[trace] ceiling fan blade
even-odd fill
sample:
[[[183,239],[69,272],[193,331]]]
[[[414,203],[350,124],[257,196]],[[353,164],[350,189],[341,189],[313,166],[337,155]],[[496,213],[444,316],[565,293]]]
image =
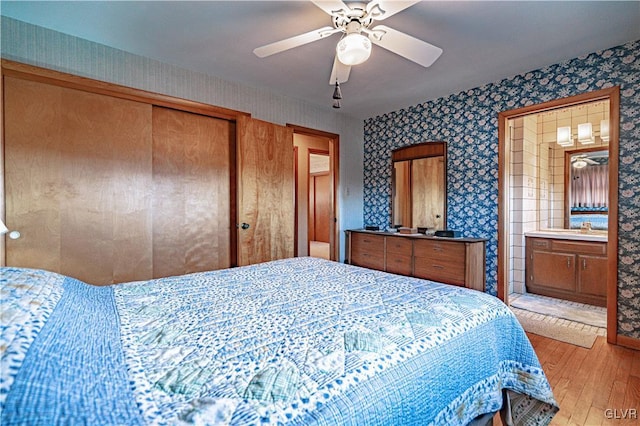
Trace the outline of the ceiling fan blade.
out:
[[[351,10],[343,1],[339,0],[312,0],[310,1],[320,8],[328,14],[332,16],[338,16],[346,18]]]
[[[346,65],[339,61],[336,54],[330,78],[329,85],[333,85],[337,82],[339,83],[343,83],[347,81],[349,77],[351,66]]]
[[[327,26],[322,28],[279,41],[263,46],[257,48],[253,51],[258,57],[263,58],[296,47],[325,38],[342,30]]]
[[[362,29],[368,35],[371,42],[403,57],[419,64],[425,67],[431,66],[444,51],[440,48],[408,35],[383,25],[379,25],[372,29]]]
[[[404,1],[378,0],[374,0],[366,4],[366,9],[368,16],[375,20],[383,20],[393,15],[406,9],[415,4],[420,2],[420,0]]]

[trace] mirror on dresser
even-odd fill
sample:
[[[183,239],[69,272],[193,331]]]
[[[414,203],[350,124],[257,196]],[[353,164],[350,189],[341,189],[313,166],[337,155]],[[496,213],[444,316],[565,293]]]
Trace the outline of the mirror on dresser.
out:
[[[608,215],[609,183],[608,179],[609,171],[609,154],[607,146],[596,147],[569,151],[565,152],[564,168],[565,172],[565,203],[564,225],[565,229],[579,229],[585,225],[594,230],[606,230],[608,226]]]
[[[397,149],[392,152],[392,225],[416,228],[445,229],[447,224],[446,217],[447,204],[446,189],[447,185],[446,172],[446,142],[426,142]]]

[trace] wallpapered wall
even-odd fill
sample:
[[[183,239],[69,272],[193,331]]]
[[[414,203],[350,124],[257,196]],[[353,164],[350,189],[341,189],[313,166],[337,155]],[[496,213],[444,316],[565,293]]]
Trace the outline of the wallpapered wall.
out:
[[[419,142],[442,140],[448,142],[448,197],[448,228],[462,230],[466,237],[487,238],[487,293],[496,294],[497,279],[498,145],[497,116],[500,112],[619,85],[621,89],[620,111],[619,186],[618,321],[619,334],[640,339],[640,263],[633,259],[640,259],[640,161],[640,85],[640,41],[634,41],[621,46],[594,53],[473,89],[365,120],[364,132],[364,224],[388,226],[390,222],[391,170],[390,150]]]

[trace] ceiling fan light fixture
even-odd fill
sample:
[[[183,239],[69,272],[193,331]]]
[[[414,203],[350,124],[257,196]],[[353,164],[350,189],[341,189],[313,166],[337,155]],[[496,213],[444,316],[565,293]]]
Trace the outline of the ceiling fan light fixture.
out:
[[[577,169],[581,169],[587,166],[587,162],[586,161],[582,159],[578,159],[573,163],[573,167]]]
[[[369,57],[371,53],[371,41],[365,36],[358,33],[350,33],[340,40],[336,48],[336,52],[339,60],[345,65],[351,66],[360,64],[366,61]]]

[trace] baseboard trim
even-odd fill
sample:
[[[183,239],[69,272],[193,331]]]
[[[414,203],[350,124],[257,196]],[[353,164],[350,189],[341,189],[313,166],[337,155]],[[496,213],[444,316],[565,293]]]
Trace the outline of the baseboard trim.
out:
[[[640,339],[633,338],[625,336],[618,334],[616,344],[618,345],[637,350],[640,350]]]

